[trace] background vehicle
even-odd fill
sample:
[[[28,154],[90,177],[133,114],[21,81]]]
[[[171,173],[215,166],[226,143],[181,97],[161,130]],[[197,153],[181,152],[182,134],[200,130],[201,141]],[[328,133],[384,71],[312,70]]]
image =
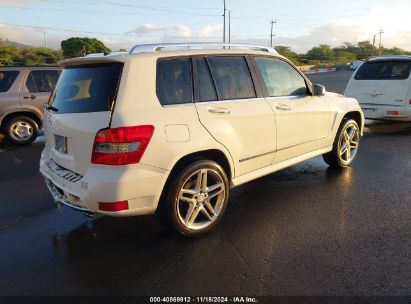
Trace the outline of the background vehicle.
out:
[[[381,57],[375,57],[368,60],[353,74],[347,86],[345,96],[356,98],[359,102],[364,112],[365,117],[369,119],[377,119],[407,121],[411,121],[411,80],[410,76],[411,64],[411,56],[385,56]]]
[[[198,235],[209,231],[220,221],[228,202],[230,188],[322,154],[328,164],[338,167],[348,167],[356,156],[363,127],[363,116],[357,101],[335,93],[326,93],[323,86],[314,85],[286,59],[270,48],[257,46],[231,45],[198,45],[147,45],[135,47],[127,55],[97,56],[73,59],[60,62],[64,69],[45,115],[46,146],[40,161],[40,169],[55,200],[83,212],[95,212],[115,216],[132,216],[157,212],[163,220],[185,235]]]
[[[59,76],[60,68],[53,66],[2,66],[0,69],[0,125],[1,131],[12,144],[19,145],[23,145],[28,144],[34,141],[38,135],[38,131],[42,127],[43,111],[43,105],[47,102]]]
[[[349,67],[350,70],[355,70],[362,65],[364,61],[360,60],[359,61],[355,61],[350,64]]]

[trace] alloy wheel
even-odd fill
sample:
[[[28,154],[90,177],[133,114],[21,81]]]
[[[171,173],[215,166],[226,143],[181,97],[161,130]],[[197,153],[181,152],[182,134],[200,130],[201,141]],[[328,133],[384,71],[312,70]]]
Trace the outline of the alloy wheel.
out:
[[[356,155],[359,145],[360,135],[358,126],[354,123],[348,123],[342,131],[339,139],[338,150],[339,155],[340,159],[344,164],[348,164],[352,162]]]
[[[222,178],[217,171],[210,169],[200,169],[195,172],[186,179],[182,184],[182,186],[178,193],[177,202],[177,212],[180,222],[187,228],[193,230],[201,230],[207,227],[214,222],[219,216],[225,203],[226,191],[224,183]]]

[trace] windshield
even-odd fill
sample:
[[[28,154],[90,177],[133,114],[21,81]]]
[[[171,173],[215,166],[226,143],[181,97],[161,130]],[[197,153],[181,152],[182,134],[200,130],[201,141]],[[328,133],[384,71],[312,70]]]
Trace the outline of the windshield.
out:
[[[354,78],[357,80],[403,80],[408,78],[410,74],[411,62],[409,61],[401,60],[395,61],[391,60],[389,61],[374,61],[364,63],[359,69]]]
[[[49,104],[58,110],[58,113],[80,113],[93,112],[110,111],[115,98],[121,74],[123,63],[106,63],[102,64],[93,64],[70,67],[64,69],[58,81],[55,91],[50,100]]]

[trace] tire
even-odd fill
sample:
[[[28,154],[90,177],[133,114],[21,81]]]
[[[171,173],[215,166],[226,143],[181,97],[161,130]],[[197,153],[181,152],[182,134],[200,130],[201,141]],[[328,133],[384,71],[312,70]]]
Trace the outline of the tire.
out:
[[[164,199],[160,202],[159,209],[160,218],[166,226],[171,227],[182,235],[190,237],[194,237],[202,235],[214,229],[223,216],[225,210],[229,199],[229,182],[226,174],[222,167],[213,161],[205,160],[201,160],[189,164],[176,174],[171,176],[170,182],[164,191]],[[204,179],[207,182],[203,183]]]
[[[330,167],[339,168],[344,168],[350,166],[356,157],[359,146],[360,138],[360,130],[358,125],[356,121],[352,119],[348,119],[342,121],[334,141],[332,151],[323,155],[324,160]],[[349,144],[349,149],[346,148]]]
[[[39,129],[38,125],[32,118],[22,115],[16,116],[7,120],[4,126],[4,134],[7,140],[11,143],[18,146],[27,145],[32,143],[38,137]]]

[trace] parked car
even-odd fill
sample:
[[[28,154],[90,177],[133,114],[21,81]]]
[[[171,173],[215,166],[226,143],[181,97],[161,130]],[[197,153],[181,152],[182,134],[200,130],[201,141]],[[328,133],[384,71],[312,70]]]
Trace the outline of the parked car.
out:
[[[366,118],[371,119],[393,120],[400,121],[411,121],[411,80],[410,76],[411,64],[411,56],[385,56],[380,57],[375,57],[368,60],[353,74],[347,86],[345,94],[348,97],[352,97],[358,99]]]
[[[59,77],[60,68],[56,66],[0,66],[0,130],[11,143],[15,145],[24,145],[32,143],[37,137],[40,128],[42,128],[43,112],[43,105],[48,101],[50,94],[54,87]]]
[[[93,56],[62,61],[63,71],[45,114],[46,146],[41,156],[40,170],[55,201],[86,213],[98,213],[113,216],[132,216],[157,213],[161,219],[184,235],[196,236],[211,230],[220,221],[227,206],[231,188],[319,155],[332,167],[350,166],[357,153],[363,129],[363,114],[356,100],[333,93],[326,93],[323,86],[313,84],[289,61],[270,48],[255,46],[233,45],[166,45],[146,45],[135,47],[126,55]]]
[[[355,61],[350,64],[349,67],[350,70],[355,70],[362,65],[364,61],[360,60],[356,61]]]

